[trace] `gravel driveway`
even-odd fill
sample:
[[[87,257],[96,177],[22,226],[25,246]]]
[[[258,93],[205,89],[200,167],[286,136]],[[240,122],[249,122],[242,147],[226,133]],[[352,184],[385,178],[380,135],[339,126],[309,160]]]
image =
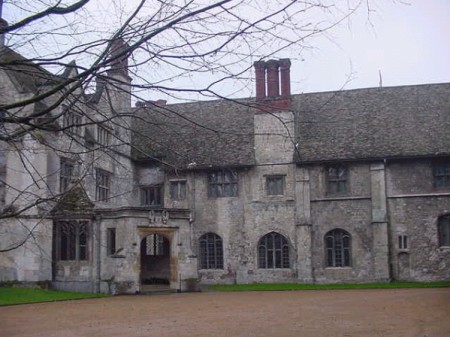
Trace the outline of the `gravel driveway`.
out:
[[[323,337],[342,336],[369,337],[373,336],[418,337],[450,337],[450,288],[430,289],[360,290],[256,292],[228,293],[192,293],[145,296],[121,296],[108,298],[0,307],[0,336],[10,337],[17,336],[73,337],[90,336],[95,337],[110,336],[132,337],[145,336],[206,336],[210,337],[227,336],[280,336]]]

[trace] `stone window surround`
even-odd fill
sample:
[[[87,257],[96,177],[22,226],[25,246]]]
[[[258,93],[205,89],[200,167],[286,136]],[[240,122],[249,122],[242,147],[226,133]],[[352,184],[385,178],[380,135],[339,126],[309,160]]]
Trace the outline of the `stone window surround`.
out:
[[[163,206],[164,194],[163,189],[163,185],[161,184],[156,184],[154,185],[140,186],[140,205],[142,206],[146,206],[159,207]]]
[[[187,194],[187,180],[185,179],[170,179],[169,182],[169,188],[170,196],[171,200],[180,201],[186,200]]]
[[[55,235],[55,258],[57,261],[68,262],[84,262],[86,263],[90,261],[90,252],[91,238],[90,221],[86,220],[59,220],[54,223],[55,229],[54,231]]]
[[[286,189],[286,174],[266,174],[268,175],[264,175],[265,181],[265,193],[266,197],[272,198],[275,197],[281,197],[285,195]],[[276,186],[277,184],[281,184],[280,186]],[[280,192],[281,189],[281,194],[276,192]]]
[[[224,264],[223,253],[223,242],[221,237],[215,233],[210,232],[202,235],[199,239],[199,269],[209,270],[214,269],[223,269]]]
[[[349,169],[347,165],[339,164],[335,164],[331,165],[327,165],[325,168],[325,180],[326,186],[325,191],[327,196],[343,195],[347,195],[350,193],[349,178]]]
[[[233,197],[237,197],[239,195],[238,190],[238,172],[234,170],[230,169],[220,170],[212,171],[207,173],[207,193],[209,198]]]
[[[351,234],[345,230],[340,228],[336,228],[327,232],[324,236],[325,260],[325,268],[351,268],[352,264],[352,248],[352,241]]]
[[[439,216],[437,220],[437,228],[438,242],[439,248],[444,249],[450,249],[450,214],[442,214],[444,215]]]
[[[111,181],[112,173],[108,171],[99,168],[95,168],[95,179],[96,187],[95,200],[97,201],[104,202],[108,202],[111,196],[110,197],[111,185]]]
[[[446,160],[448,161],[436,161],[432,163],[433,183],[433,187],[436,189],[449,189],[450,187],[450,160]]]
[[[258,264],[259,269],[290,269],[290,246],[287,238],[278,232],[272,231],[262,236],[258,242],[257,250]],[[277,240],[279,241],[279,245],[277,245]]]

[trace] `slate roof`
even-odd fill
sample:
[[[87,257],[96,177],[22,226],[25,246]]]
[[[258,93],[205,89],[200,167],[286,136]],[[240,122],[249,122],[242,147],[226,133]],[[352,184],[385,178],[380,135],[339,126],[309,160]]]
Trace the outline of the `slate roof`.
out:
[[[135,147],[132,151],[135,158],[144,158],[155,157],[177,169],[190,168],[194,169],[214,167],[228,167],[255,165],[254,154],[253,120],[254,110],[245,105],[229,101],[211,101],[205,102],[190,103],[140,108],[136,110],[133,128],[133,137],[132,142]]]
[[[296,114],[296,133],[298,141],[298,151],[294,157],[297,162],[303,162],[370,159],[450,155],[450,83],[362,89],[334,92],[305,94],[293,96],[293,103]]]
[[[37,93],[39,86],[53,84],[60,79],[60,78],[22,56],[6,46],[2,46],[0,49],[0,69],[4,70],[8,76],[18,88],[20,91],[24,92]]]
[[[298,94],[292,96],[292,107],[296,114],[296,135],[298,142],[298,150],[294,155],[294,161],[300,163],[418,157],[450,155],[450,83],[361,89],[333,92]],[[203,169],[208,167],[251,166],[256,164],[254,154],[254,116],[255,110],[247,106],[254,104],[254,99],[247,100],[202,102],[149,107],[136,109],[133,130],[134,158],[156,158],[178,169],[189,168]]]

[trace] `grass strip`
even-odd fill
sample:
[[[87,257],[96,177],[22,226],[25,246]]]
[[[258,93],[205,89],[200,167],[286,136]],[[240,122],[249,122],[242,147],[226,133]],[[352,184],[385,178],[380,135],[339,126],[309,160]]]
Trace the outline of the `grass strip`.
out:
[[[93,298],[107,297],[108,295],[104,294],[94,293],[85,293],[73,292],[59,291],[36,289],[20,288],[16,288],[0,287],[0,306],[18,304],[48,302],[70,300],[80,299]]]
[[[226,292],[249,291],[276,291],[299,290],[327,290],[350,289],[386,289],[409,288],[427,288],[450,287],[450,282],[394,282],[390,283],[372,283],[350,284],[305,284],[283,283],[278,283],[268,284],[264,283],[250,284],[224,285],[212,285],[208,287],[209,290]]]

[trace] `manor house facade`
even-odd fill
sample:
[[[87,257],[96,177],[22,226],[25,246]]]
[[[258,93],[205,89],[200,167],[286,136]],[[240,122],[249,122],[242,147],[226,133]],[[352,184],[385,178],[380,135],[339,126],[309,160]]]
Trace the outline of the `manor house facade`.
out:
[[[49,281],[55,288],[93,292],[136,293],[148,286],[164,284],[172,290],[185,290],[194,279],[201,284],[277,282],[308,283],[340,283],[402,281],[450,281],[450,83],[362,89],[293,95],[290,91],[290,63],[288,59],[255,62],[256,98],[168,104],[164,101],[139,102],[132,109],[126,57],[113,62],[106,75],[98,80],[95,92],[90,94],[73,84],[71,95],[64,98],[58,93],[21,108],[2,109],[2,118],[26,114],[41,122],[40,127],[21,133],[5,121],[1,133],[18,133],[16,138],[0,144],[0,204],[2,212],[0,244],[0,281]],[[0,102],[3,106],[21,101],[78,75],[76,64],[69,65],[62,75],[56,76],[33,64],[3,44],[0,48]],[[125,47],[121,41],[115,41],[113,52]]]

